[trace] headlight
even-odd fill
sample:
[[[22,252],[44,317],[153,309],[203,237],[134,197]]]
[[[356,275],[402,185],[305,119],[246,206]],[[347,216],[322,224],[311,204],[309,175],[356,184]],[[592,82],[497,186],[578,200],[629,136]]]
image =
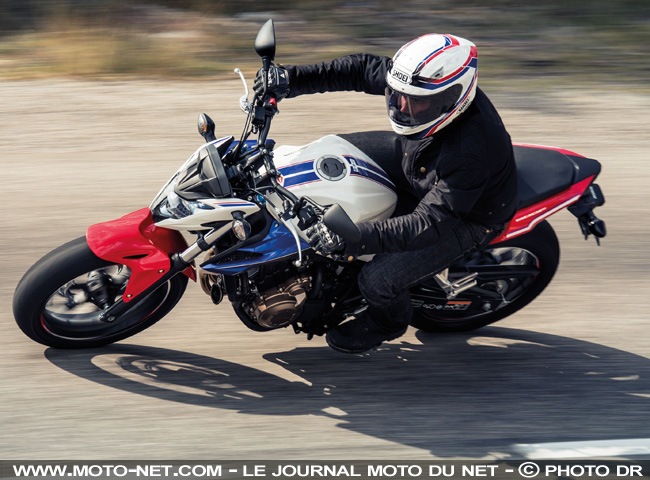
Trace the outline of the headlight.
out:
[[[188,201],[180,197],[174,190],[174,181],[170,183],[157,198],[158,203],[151,209],[155,220],[157,216],[160,219],[166,219],[170,218],[177,219],[181,219],[191,215],[198,209],[207,210],[213,210],[213,207],[197,201]]]
[[[167,196],[167,205],[166,205],[168,212],[170,212],[172,217],[180,219],[188,216],[192,214],[194,210],[190,202],[186,201],[180,197],[172,190]]]

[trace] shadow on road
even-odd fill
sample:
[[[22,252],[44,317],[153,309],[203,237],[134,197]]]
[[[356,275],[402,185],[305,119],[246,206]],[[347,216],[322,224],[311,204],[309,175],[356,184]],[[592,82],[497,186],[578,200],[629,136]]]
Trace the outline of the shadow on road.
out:
[[[517,456],[517,444],[586,440],[620,439],[643,436],[650,430],[650,360],[627,352],[569,338],[506,328],[486,328],[471,334],[436,335],[419,332],[417,337],[423,344],[396,343],[387,345],[370,354],[349,356],[339,354],[326,347],[302,348],[264,355],[266,360],[280,366],[305,380],[293,382],[261,370],[222,360],[175,350],[119,344],[99,349],[79,351],[46,350],[45,355],[55,365],[78,376],[121,390],[171,401],[261,415],[323,415],[340,420],[340,427],[371,436],[431,451],[435,456],[480,458],[488,455]]]

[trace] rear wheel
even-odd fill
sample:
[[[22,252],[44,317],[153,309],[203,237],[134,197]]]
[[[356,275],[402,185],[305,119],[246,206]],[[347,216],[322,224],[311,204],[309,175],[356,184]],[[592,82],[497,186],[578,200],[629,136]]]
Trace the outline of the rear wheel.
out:
[[[54,250],[38,261],[25,275],[16,288],[13,304],[14,316],[18,325],[27,336],[39,343],[58,348],[85,348],[105,345],[131,336],[149,327],[168,313],[180,299],[187,285],[187,277],[181,274],[171,278],[167,283],[148,295],[119,317],[109,323],[100,318],[103,309],[122,296],[131,272],[126,266],[111,263],[97,257],[89,248],[84,236]]]
[[[441,332],[468,331],[490,324],[508,316],[527,305],[543,291],[555,274],[559,261],[559,245],[556,235],[549,223],[544,221],[529,233],[491,246],[459,264],[451,267],[449,277],[451,281],[459,279],[474,271],[479,272],[477,285],[449,301],[434,279],[413,289],[412,294],[414,314],[410,325],[428,332]]]

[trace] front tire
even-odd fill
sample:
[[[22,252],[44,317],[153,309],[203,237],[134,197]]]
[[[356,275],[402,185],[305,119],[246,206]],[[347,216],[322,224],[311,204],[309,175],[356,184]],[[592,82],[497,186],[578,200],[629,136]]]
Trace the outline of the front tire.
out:
[[[123,293],[130,273],[127,267],[109,262],[99,258],[90,249],[84,236],[58,248],[43,257],[30,268],[19,283],[14,294],[13,309],[15,319],[19,327],[28,337],[41,344],[57,348],[87,348],[105,345],[131,336],[149,327],[166,315],[176,304],[184,293],[187,283],[187,277],[181,274],[171,278],[167,283],[147,296],[111,323],[101,321],[99,317],[106,298],[113,301]],[[95,290],[98,281],[103,286],[101,293]]]
[[[560,252],[558,239],[551,225],[544,220],[532,231],[524,235],[490,246],[481,253],[483,257],[499,259],[509,265],[533,266],[539,271],[535,276],[512,279],[507,277],[489,282],[480,282],[477,286],[462,293],[454,300],[448,302],[437,285],[432,281],[424,286],[427,291],[439,290],[439,295],[424,292],[417,287],[412,293],[414,298],[423,298],[422,303],[416,301],[411,325],[427,332],[456,332],[473,330],[495,322],[512,314],[532,302],[546,287],[552,279],[558,267]],[[490,287],[496,292],[501,287],[503,300],[495,302],[494,297],[486,296],[485,292]],[[486,311],[482,309],[482,305],[489,305],[493,308]],[[453,308],[466,308],[466,310],[454,311]],[[495,265],[499,265],[499,260],[495,260]]]

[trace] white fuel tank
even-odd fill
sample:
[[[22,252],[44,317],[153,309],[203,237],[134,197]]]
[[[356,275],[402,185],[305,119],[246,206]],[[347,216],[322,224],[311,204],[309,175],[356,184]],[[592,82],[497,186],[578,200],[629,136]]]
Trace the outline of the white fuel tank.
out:
[[[274,163],[281,176],[278,181],[298,197],[307,196],[322,205],[339,204],[355,223],[380,220],[390,217],[395,208],[397,197],[394,184],[380,167],[364,153],[346,140],[334,135],[329,135],[304,146],[279,146],[274,151]]]

